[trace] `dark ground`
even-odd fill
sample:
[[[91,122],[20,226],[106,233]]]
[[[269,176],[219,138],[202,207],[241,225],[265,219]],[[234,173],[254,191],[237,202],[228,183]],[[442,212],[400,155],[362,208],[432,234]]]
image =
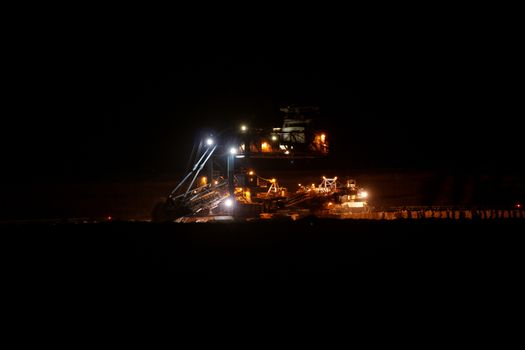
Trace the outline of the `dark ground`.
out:
[[[198,333],[194,338],[207,337],[215,342],[216,336],[208,333],[208,328],[229,339],[246,330],[259,333],[254,339],[278,332],[295,338],[306,331],[318,335],[321,329],[347,336],[348,332],[366,331],[366,337],[391,341],[394,336],[409,339],[413,342],[451,342],[459,335],[469,339],[504,341],[496,330],[518,335],[519,319],[523,306],[524,221],[448,221],[444,220],[386,221],[338,221],[307,219],[294,222],[271,222],[232,224],[171,224],[127,223],[40,225],[0,225],[4,310],[10,310],[6,317],[12,325],[32,323],[44,340],[50,329],[56,337],[66,337],[65,332],[77,341],[122,330],[121,338],[128,340],[144,337],[149,344],[156,337],[144,332],[145,326],[168,331],[178,341],[188,327]],[[377,328],[387,328],[388,334]]]
[[[118,285],[122,283],[161,283],[183,288],[189,281],[193,284],[213,280],[288,281],[302,283],[327,283],[359,288],[378,287],[388,289],[402,287],[452,289],[478,285],[514,293],[522,289],[520,278],[523,267],[524,221],[503,220],[466,221],[428,220],[405,221],[323,220],[308,218],[294,222],[281,221],[242,223],[190,224],[162,224],[117,222],[97,224],[4,224],[0,226],[5,275],[13,278],[15,285],[23,284],[50,286],[59,284],[99,286]]]

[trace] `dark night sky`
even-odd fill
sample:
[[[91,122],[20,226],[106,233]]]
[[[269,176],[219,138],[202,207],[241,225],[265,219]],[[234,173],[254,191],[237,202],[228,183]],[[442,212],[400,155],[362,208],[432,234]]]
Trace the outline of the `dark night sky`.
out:
[[[374,32],[371,25],[349,35],[338,29],[337,34],[292,31],[290,35],[281,35],[231,38],[228,33],[208,34],[205,41],[197,34],[189,36],[179,32],[166,36],[115,31],[101,35],[87,32],[59,37],[47,34],[35,35],[14,58],[9,73],[3,144],[4,160],[10,165],[3,174],[15,177],[65,178],[119,176],[177,170],[186,167],[186,157],[199,129],[208,126],[220,128],[244,121],[272,126],[279,124],[278,106],[290,103],[318,104],[321,108],[323,122],[330,131],[339,156],[351,159],[350,167],[488,167],[495,166],[516,169],[522,132],[517,123],[524,110],[519,104],[523,91],[519,52],[509,28],[500,30],[464,28],[419,30],[409,26],[399,31],[379,30]]]

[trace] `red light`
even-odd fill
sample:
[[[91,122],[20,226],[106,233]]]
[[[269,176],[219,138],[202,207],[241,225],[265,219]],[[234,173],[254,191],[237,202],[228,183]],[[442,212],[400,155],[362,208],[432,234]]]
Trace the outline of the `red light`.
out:
[[[519,204],[516,204],[517,209],[518,208],[521,208],[521,204],[517,203]]]
[[[109,221],[113,220],[112,219],[112,216],[108,216],[107,219]]]

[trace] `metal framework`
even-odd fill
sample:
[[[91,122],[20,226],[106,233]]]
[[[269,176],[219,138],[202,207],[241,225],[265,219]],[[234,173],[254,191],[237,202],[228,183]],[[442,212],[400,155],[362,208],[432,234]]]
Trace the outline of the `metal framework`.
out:
[[[325,192],[323,193],[335,192],[337,189],[337,177],[331,178],[329,178],[323,177],[323,181],[321,183],[317,188],[318,192]]]
[[[313,129],[311,116],[318,113],[318,108],[309,107],[303,108],[290,106],[280,109],[284,114],[284,119],[282,127],[267,129],[250,128],[244,124],[234,135],[227,135],[225,131],[233,128],[227,128],[216,134],[222,140],[208,140],[195,144],[188,165],[192,165],[189,171],[168,195],[165,203],[159,203],[154,211],[154,217],[164,220],[172,221],[178,217],[196,215],[202,213],[210,214],[224,202],[231,206],[235,201],[246,205],[255,204],[251,199],[251,194],[243,189],[244,183],[240,178],[236,178],[235,165],[235,158],[270,158],[277,159],[281,158],[292,159],[325,157],[328,153],[328,143],[325,133]],[[268,179],[256,177],[267,182],[269,186],[264,195],[260,192],[256,193],[255,198],[272,203],[282,202],[290,197],[285,197],[286,189],[280,187],[276,179]],[[337,190],[336,178],[332,179],[324,179],[318,190],[326,193]],[[208,165],[208,182],[195,187],[197,179],[206,165]],[[226,169],[220,166],[222,173],[218,173],[214,168],[214,161],[218,157],[226,161]],[[293,201],[288,200],[288,206],[305,200],[311,195],[305,196],[301,194],[293,197]]]

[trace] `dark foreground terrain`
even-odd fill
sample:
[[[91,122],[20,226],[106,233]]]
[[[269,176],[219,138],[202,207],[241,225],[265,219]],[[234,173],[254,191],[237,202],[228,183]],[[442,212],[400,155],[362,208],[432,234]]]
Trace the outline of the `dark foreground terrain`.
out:
[[[188,224],[158,224],[133,222],[113,222],[94,224],[4,224],[0,225],[4,275],[9,277],[14,285],[30,285],[34,288],[43,289],[58,285],[70,287],[74,285],[106,287],[131,282],[143,287],[152,282],[187,288],[189,282],[202,282],[212,280],[250,280],[306,282],[319,287],[319,282],[329,282],[359,288],[366,286],[394,289],[402,285],[417,288],[454,289],[474,283],[512,293],[521,289],[521,276],[523,272],[525,220],[406,220],[384,221],[348,220],[320,220],[313,217],[296,221],[277,221],[242,223]]]

